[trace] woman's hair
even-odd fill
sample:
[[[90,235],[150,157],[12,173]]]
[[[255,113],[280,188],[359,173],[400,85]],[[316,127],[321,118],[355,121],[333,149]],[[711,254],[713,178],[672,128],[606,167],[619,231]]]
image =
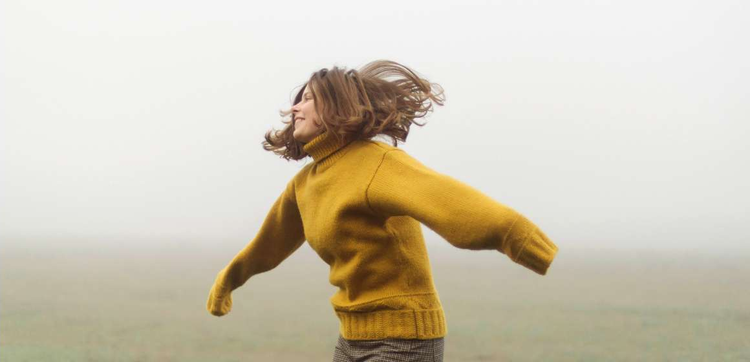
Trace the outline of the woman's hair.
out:
[[[332,132],[342,145],[354,140],[369,139],[380,134],[392,137],[394,147],[398,145],[398,140],[405,142],[412,123],[423,126],[414,120],[423,117],[432,109],[432,101],[441,106],[445,100],[444,91],[439,84],[429,82],[407,67],[396,62],[387,60],[376,60],[365,65],[358,70],[335,67],[331,69],[323,68],[313,73],[294,98],[294,106],[300,101],[307,86],[309,86],[314,100],[317,117],[325,128],[324,132]],[[298,160],[307,156],[303,149],[304,144],[294,139],[294,117],[292,109],[279,111],[282,117],[291,116],[281,122],[287,124],[282,130],[271,130],[265,133],[264,149],[275,153],[286,159]]]

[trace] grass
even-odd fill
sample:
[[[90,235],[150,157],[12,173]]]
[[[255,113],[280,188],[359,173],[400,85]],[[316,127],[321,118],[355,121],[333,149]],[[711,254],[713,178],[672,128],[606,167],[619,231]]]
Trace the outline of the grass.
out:
[[[175,247],[115,246],[107,241],[82,247],[77,242],[48,244],[3,242],[0,259],[0,361],[330,361],[338,335],[338,322],[328,301],[336,289],[328,283],[328,266],[306,245],[271,272],[256,276],[233,293],[234,307],[228,315],[218,318],[205,311],[206,297],[216,274],[243,244],[215,249],[185,244]],[[693,253],[620,252],[573,250],[560,243],[561,251],[546,276],[540,276],[516,264],[502,254],[489,251],[476,252],[445,247],[441,239],[428,243],[435,282],[445,310],[449,330],[445,347],[445,361],[727,361],[750,360],[750,266],[745,255],[710,256]]]

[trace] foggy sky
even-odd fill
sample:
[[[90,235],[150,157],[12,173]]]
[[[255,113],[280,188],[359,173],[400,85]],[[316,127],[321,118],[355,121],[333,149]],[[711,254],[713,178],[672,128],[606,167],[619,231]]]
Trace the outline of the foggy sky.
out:
[[[0,237],[4,243],[23,238],[43,242],[66,238],[97,238],[104,243],[116,240],[149,243],[187,239],[209,244],[252,239],[284,185],[308,161],[288,162],[261,148],[264,132],[282,127],[279,110],[288,108],[296,90],[318,69],[335,65],[355,69],[375,59],[389,59],[404,64],[445,89],[446,102],[412,128],[403,149],[433,169],[459,179],[531,218],[559,247],[680,248],[730,251],[748,248],[750,212],[748,134],[750,117],[747,34],[750,5],[741,1],[565,2],[394,2],[284,2],[3,1],[0,10]],[[428,242],[450,246],[424,226]]]

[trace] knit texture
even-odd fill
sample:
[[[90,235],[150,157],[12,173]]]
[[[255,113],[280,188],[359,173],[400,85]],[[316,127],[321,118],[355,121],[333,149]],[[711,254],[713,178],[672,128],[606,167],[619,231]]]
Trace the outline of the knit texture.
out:
[[[212,315],[220,316],[229,312],[232,305],[231,292],[245,283],[250,277],[273,269],[306,242],[330,267],[329,282],[339,289],[329,300],[340,323],[340,335],[349,340],[366,340],[390,338],[431,339],[446,336],[447,328],[444,312],[435,286],[421,228],[422,223],[457,248],[473,250],[495,250],[506,255],[513,261],[544,276],[559,249],[534,223],[513,209],[494,200],[480,191],[456,179],[432,170],[401,149],[379,141],[361,140],[340,144],[330,132],[325,132],[304,145],[303,149],[314,161],[304,166],[288,183],[269,211],[256,236],[217,276],[209,294],[207,308]]]

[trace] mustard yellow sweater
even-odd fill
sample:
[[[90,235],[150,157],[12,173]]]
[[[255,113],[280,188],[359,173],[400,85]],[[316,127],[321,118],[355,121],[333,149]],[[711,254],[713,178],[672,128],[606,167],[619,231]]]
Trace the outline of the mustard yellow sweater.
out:
[[[447,328],[444,313],[433,279],[420,223],[425,225],[456,247],[473,250],[495,250],[506,255],[513,261],[541,275],[545,275],[559,248],[536,225],[519,213],[460,181],[432,170],[402,150],[387,143],[371,140],[359,140],[340,146],[328,131],[304,145],[304,149],[315,161],[304,166],[287,184],[285,189],[272,206],[254,239],[218,274],[209,294],[207,309],[212,315],[221,316],[229,312],[232,305],[231,292],[242,285],[252,276],[274,269],[307,240],[310,246],[330,267],[329,282],[340,289],[329,299],[340,322],[340,333],[345,339],[362,340],[390,338],[430,339],[446,336]]]

